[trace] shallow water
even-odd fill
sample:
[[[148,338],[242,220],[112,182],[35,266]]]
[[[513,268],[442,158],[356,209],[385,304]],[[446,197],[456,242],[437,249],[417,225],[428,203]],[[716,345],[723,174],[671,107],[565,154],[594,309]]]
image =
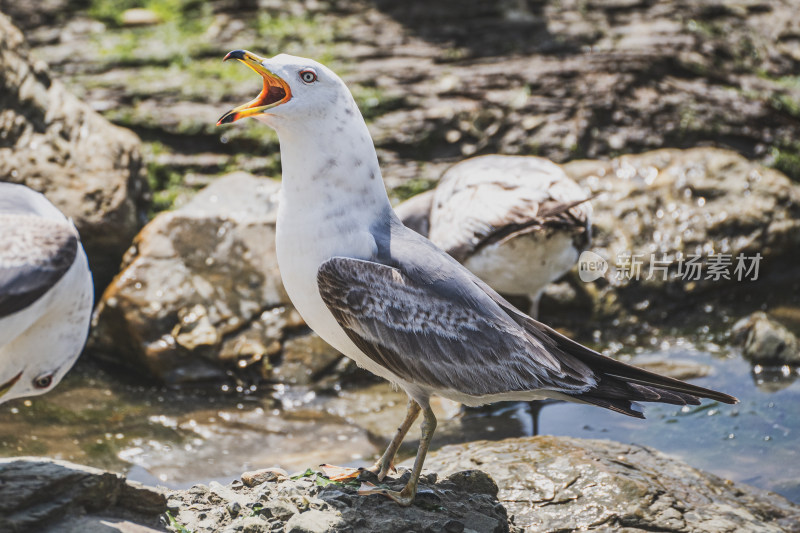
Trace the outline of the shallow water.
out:
[[[54,391],[46,396],[0,404],[0,456],[44,455],[123,472],[134,480],[176,488],[212,480],[229,481],[248,469],[279,466],[293,472],[325,462],[353,466],[371,463],[404,413],[405,396],[385,384],[341,392],[337,397],[320,396],[306,389],[281,389],[277,391],[177,391],[127,384],[84,362]],[[742,402],[734,407],[706,401],[702,406],[681,409],[663,405],[647,405],[645,422],[590,406],[556,403],[544,406],[538,416],[538,433],[618,440],[651,446],[717,475],[772,490],[800,503],[800,408],[800,383],[797,371],[762,372],[754,378],[750,366],[735,353],[721,355],[717,349],[699,350],[685,342],[677,342],[665,351],[647,351],[634,357],[681,359],[711,366],[711,375],[692,381],[736,395]],[[440,423],[433,445],[531,434],[537,429],[528,403],[503,404],[459,414],[452,404],[438,401],[435,406]],[[417,429],[412,429],[402,455],[413,455]]]

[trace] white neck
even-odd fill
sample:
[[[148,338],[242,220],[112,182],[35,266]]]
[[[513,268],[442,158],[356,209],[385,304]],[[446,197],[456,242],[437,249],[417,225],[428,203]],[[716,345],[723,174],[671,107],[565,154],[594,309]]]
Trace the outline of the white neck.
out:
[[[326,116],[294,122],[283,120],[272,123],[279,135],[281,150],[282,176],[282,201],[304,211],[307,217],[312,212],[318,220],[321,215],[330,222],[357,214],[361,220],[373,220],[390,207],[372,140],[366,125],[354,101],[349,96],[344,99],[340,98]]]

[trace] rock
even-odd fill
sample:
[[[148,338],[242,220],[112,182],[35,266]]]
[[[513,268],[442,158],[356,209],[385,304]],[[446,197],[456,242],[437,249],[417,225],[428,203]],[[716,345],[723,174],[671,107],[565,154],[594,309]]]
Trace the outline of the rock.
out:
[[[397,161],[397,173],[386,173],[393,179],[431,176],[428,162],[409,163],[423,153],[434,159],[456,159],[476,153],[535,154],[561,162],[581,157],[608,157],[623,152],[637,153],[658,148],[711,144],[736,150],[798,173],[796,136],[796,103],[800,98],[797,85],[789,88],[779,80],[792,72],[800,52],[797,42],[786,37],[794,33],[798,18],[788,3],[740,2],[733,0],[714,0],[697,4],[677,2],[500,3],[446,1],[434,3],[416,0],[401,5],[381,0],[375,4],[389,20],[374,29],[353,34],[352,40],[368,34],[373,42],[393,50],[385,61],[364,61],[351,78],[375,80],[386,94],[400,89],[405,104],[378,117],[373,127],[380,147],[389,153],[383,159]],[[406,33],[400,39],[392,23],[398,23]]]
[[[244,472],[241,476],[242,481],[246,486],[251,487],[267,482],[273,482],[282,479],[286,479],[290,476],[283,470],[278,468],[268,468],[255,471]]]
[[[294,338],[288,339],[283,344],[282,360],[279,366],[275,368],[273,376],[283,383],[292,384],[307,385],[327,375],[334,366],[343,356],[314,333]]]
[[[696,379],[708,376],[712,372],[712,368],[708,365],[698,363],[689,359],[680,359],[669,357],[649,357],[647,358],[636,358],[629,362],[640,368],[665,376],[683,381]]]
[[[794,334],[781,324],[771,319],[763,312],[759,311],[739,320],[734,325],[731,331],[734,341],[743,346],[742,353],[747,360],[754,364],[774,366],[785,365],[800,365],[800,341]]]
[[[125,257],[122,270],[105,292],[97,309],[88,349],[100,358],[148,372],[166,382],[181,382],[224,378],[225,370],[253,366],[266,378],[270,372],[269,357],[280,352],[284,329],[303,325],[290,303],[280,280],[274,246],[278,183],[267,179],[259,179],[244,173],[236,173],[218,179],[182,208],[159,215],[144,228]]]
[[[751,162],[733,152],[712,148],[697,148],[686,150],[668,149],[616,158],[610,161],[574,161],[563,166],[569,175],[598,195],[593,201],[595,211],[593,252],[611,265],[599,281],[590,283],[576,282],[589,293],[596,316],[614,316],[623,311],[634,314],[664,310],[677,303],[684,305],[693,299],[707,299],[710,293],[733,293],[737,288],[746,291],[758,279],[762,279],[797,257],[796,251],[800,240],[800,187],[776,171]],[[699,270],[693,270],[690,261],[698,262]]]
[[[48,67],[43,62],[35,62],[22,34],[5,15],[0,14],[0,127],[0,179],[26,185],[42,193],[76,223],[88,256],[98,295],[116,272],[122,255],[145,220],[149,199],[149,189],[143,175],[139,139],[132,132],[113,125],[67,91],[64,85],[51,77]]]
[[[325,533],[340,528],[344,525],[342,518],[319,510],[309,510],[308,512],[293,515],[287,522],[284,529],[286,533]]]
[[[167,510],[165,494],[161,491],[127,481],[123,475],[57,460],[31,457],[0,459],[0,530],[11,533],[20,533],[32,531],[87,532],[116,530],[134,532],[164,531],[160,524],[159,516]],[[100,522],[107,522],[105,529]]]
[[[499,487],[498,498],[514,517],[515,525],[529,531],[553,532],[591,529],[618,530],[629,533],[650,531],[695,532],[761,531],[765,532],[797,531],[800,526],[800,507],[776,494],[728,481],[700,471],[650,448],[607,441],[544,436],[491,442],[483,441],[447,446],[432,454],[425,463],[426,468],[447,476],[469,468],[486,471]]]
[[[162,20],[156,13],[149,9],[141,8],[132,8],[124,10],[120,17],[120,24],[123,26],[145,26],[159,24]]]
[[[294,479],[282,479],[251,488],[230,486],[209,490],[201,486],[185,491],[173,491],[170,497],[170,505],[177,522],[195,533],[244,530],[258,526],[255,531],[281,531],[299,533],[343,532],[364,533],[370,532],[403,533],[412,531],[488,533],[518,531],[509,521],[504,508],[498,502],[496,496],[497,488],[485,473],[468,472],[437,482],[435,474],[422,475],[417,501],[410,508],[403,508],[381,496],[364,497],[357,494],[358,482],[344,483],[332,482],[320,474],[306,473]],[[398,491],[408,479],[407,471],[402,477],[386,479],[386,485]],[[233,500],[241,504],[242,510],[235,518],[224,510]],[[258,522],[252,521],[251,516],[261,517]]]
[[[225,485],[215,482],[184,490],[158,491],[127,482],[121,475],[59,461],[34,458],[0,459],[0,528],[5,532],[142,532],[163,531],[157,515],[170,511],[171,532],[189,530],[195,533],[283,531],[288,532],[371,532],[404,533],[414,531],[482,533],[535,531],[616,530],[627,532],[666,531],[677,533],[748,531],[778,532],[800,530],[800,506],[769,492],[734,483],[700,471],[652,449],[608,441],[557,437],[528,437],[493,442],[479,441],[443,447],[428,458],[414,505],[405,509],[379,495],[358,496],[359,482],[334,482],[313,470],[249,487],[238,481]],[[383,481],[390,489],[399,490],[407,481],[410,472],[401,470],[402,474]]]

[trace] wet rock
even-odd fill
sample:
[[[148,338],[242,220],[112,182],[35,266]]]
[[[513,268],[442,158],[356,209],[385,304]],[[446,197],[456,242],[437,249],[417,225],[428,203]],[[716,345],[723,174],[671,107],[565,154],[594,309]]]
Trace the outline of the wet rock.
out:
[[[149,190],[143,175],[139,139],[130,131],[113,125],[69,92],[61,82],[52,78],[48,67],[40,61],[35,62],[22,34],[5,15],[0,14],[0,142],[0,179],[26,185],[44,194],[63,212],[74,220],[89,258],[98,295],[116,272],[122,255],[145,220]]]
[[[800,340],[790,331],[780,323],[768,317],[766,313],[759,311],[738,321],[732,328],[731,333],[734,341],[743,346],[742,353],[747,360],[754,364],[775,366],[784,365],[800,365]]]
[[[796,531],[800,520],[800,507],[775,494],[728,481],[700,471],[650,448],[607,441],[542,436],[493,442],[483,441],[448,446],[432,454],[425,463],[426,468],[445,475],[469,469],[479,469],[488,473],[499,487],[498,499],[514,517],[515,525],[526,530],[547,532],[597,529],[633,532],[655,531],[720,533],[730,531],[761,531],[765,532]]]
[[[122,270],[105,292],[97,309],[89,345],[90,352],[101,358],[149,373],[167,382],[178,382],[223,379],[225,370],[250,367],[263,377],[270,377],[269,357],[280,352],[284,329],[302,325],[302,321],[290,305],[280,280],[274,246],[278,183],[267,179],[258,179],[243,172],[217,179],[181,209],[158,216],[143,229],[126,255]]]
[[[266,469],[262,469],[257,471],[244,472],[241,476],[242,481],[246,486],[251,487],[267,482],[272,482],[288,478],[288,474],[284,470],[276,468],[270,468]]]
[[[496,487],[486,474],[469,472],[437,482],[435,474],[423,475],[416,501],[410,508],[403,508],[381,496],[358,496],[357,491],[360,482],[342,483],[332,482],[320,474],[307,473],[302,476],[264,484],[253,488],[241,487],[231,491],[231,486],[209,490],[200,487],[171,493],[170,500],[177,523],[196,533],[243,530],[258,527],[268,530],[301,533],[346,532],[368,532],[405,533],[409,531],[497,533],[517,530],[509,521],[504,508],[496,499]],[[386,485],[393,490],[400,490],[409,477],[407,472],[402,476],[387,479]],[[242,512],[236,517],[216,511],[229,505],[232,500],[242,505]]]
[[[283,383],[292,384],[307,385],[328,375],[330,370],[344,357],[315,333],[289,339],[283,343],[282,362],[275,369],[273,376]]]
[[[164,492],[127,481],[123,475],[57,460],[29,457],[0,459],[0,530],[11,533],[20,533],[32,531],[57,532],[87,531],[121,531],[138,532],[163,531],[159,516],[167,510]]]
[[[670,357],[660,358],[649,357],[645,359],[641,358],[636,358],[629,362],[640,368],[662,375],[681,380],[690,380],[708,376],[712,372],[712,368],[708,365],[700,364],[691,360],[685,359],[679,359]]]
[[[795,257],[800,238],[800,188],[779,172],[751,162],[733,152],[712,148],[697,148],[686,150],[669,149],[621,157],[608,161],[574,161],[563,166],[567,173],[598,196],[592,201],[595,211],[593,252],[610,265],[603,278],[593,283],[575,282],[588,295],[597,316],[612,316],[623,312],[638,314],[668,309],[677,303],[683,305],[709,295],[748,289],[757,280],[762,280]]]

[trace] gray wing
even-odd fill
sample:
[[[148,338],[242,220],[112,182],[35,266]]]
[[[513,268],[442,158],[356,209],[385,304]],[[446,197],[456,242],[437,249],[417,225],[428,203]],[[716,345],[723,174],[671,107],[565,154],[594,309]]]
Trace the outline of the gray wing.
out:
[[[317,277],[318,287],[323,300],[350,338],[368,357],[407,381],[457,391],[474,396],[541,389],[558,391],[574,398],[632,416],[644,418],[634,401],[671,403],[677,405],[698,404],[700,396],[734,404],[736,399],[728,395],[636,368],[602,355],[561,335],[545,325],[521,313],[487,285],[429,241],[406,228],[391,216],[374,230],[378,251],[374,261],[335,257],[321,264]]]
[[[550,349],[512,321],[490,300],[485,300],[469,286],[454,292],[449,283],[440,280],[427,283],[416,280],[400,269],[372,261],[335,257],[322,264],[317,277],[319,290],[323,300],[350,338],[366,355],[404,380],[440,389],[448,389],[475,396],[541,389],[581,392],[592,384],[589,368],[570,356],[559,359],[551,354]]]
[[[33,215],[0,214],[0,318],[14,313],[28,306],[39,298],[58,282],[71,266],[77,254],[79,242],[74,229],[66,223],[44,219]]]
[[[443,176],[437,187],[430,211],[430,239],[462,262],[482,246],[530,232],[559,229],[573,234],[578,249],[585,249],[590,238],[591,210],[588,197],[576,183],[569,178],[559,166],[543,158],[531,157],[490,155],[469,159],[450,168]]]

